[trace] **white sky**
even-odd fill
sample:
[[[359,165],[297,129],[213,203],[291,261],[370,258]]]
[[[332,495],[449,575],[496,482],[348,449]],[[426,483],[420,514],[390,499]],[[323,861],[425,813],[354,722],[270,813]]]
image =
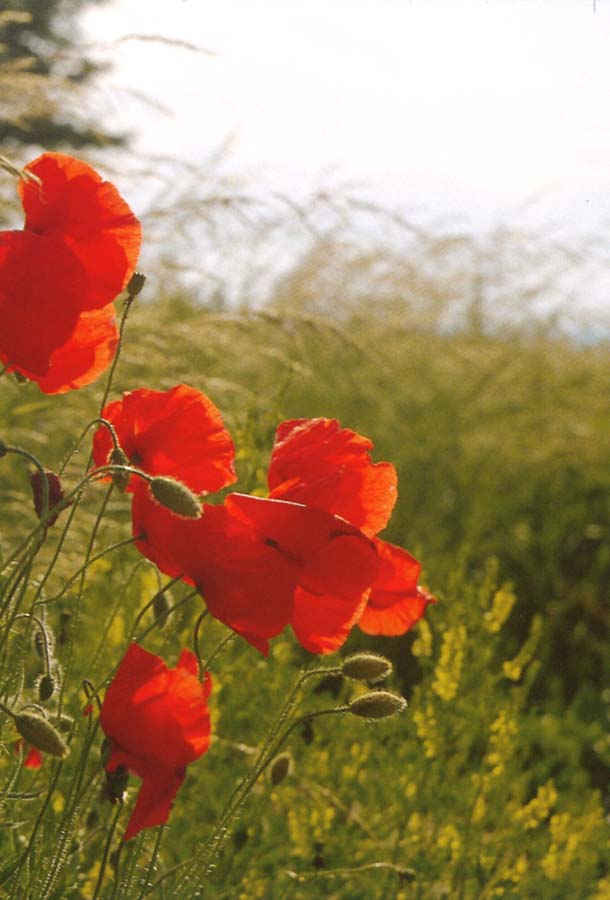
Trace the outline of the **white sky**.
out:
[[[542,192],[584,216],[610,215],[610,0],[450,0],[162,0],[118,0],[90,10],[84,20],[90,40],[110,42],[132,32],[188,40],[215,52],[211,57],[154,43],[128,41],[103,52],[115,65],[111,83],[140,90],[174,111],[171,117],[160,116],[140,104],[117,99],[112,114],[140,131],[140,152],[171,153],[200,162],[231,135],[234,166],[288,185],[314,181],[322,170],[365,184],[391,199],[425,198],[428,203],[495,213]]]
[[[321,186],[352,185],[376,202],[403,209],[411,217],[456,222],[489,241],[496,223],[538,228],[541,233],[582,245],[596,270],[591,276],[581,271],[584,288],[574,299],[575,308],[610,315],[607,271],[610,264],[610,0],[113,0],[88,10],[83,20],[90,51],[113,65],[102,84],[110,130],[126,128],[136,135],[131,156],[140,160],[160,154],[202,165],[230,138],[230,158],[222,166],[266,190],[301,197]],[[212,52],[198,53],[154,41],[123,39],[134,34],[191,42]],[[165,114],[125,94],[125,89],[145,95],[171,112]],[[241,269],[234,250],[228,270]],[[594,258],[588,251],[597,242]]]

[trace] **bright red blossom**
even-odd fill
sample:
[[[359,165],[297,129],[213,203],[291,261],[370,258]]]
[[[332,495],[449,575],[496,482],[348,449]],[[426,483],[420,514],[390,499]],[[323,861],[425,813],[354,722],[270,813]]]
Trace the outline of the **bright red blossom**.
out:
[[[127,284],[135,268],[140,248],[141,234],[139,222],[115,188],[85,163],[61,153],[45,153],[25,168],[37,178],[20,182],[19,188],[26,219],[23,231],[0,232],[0,362],[36,382],[45,393],[60,393],[90,383],[107,367],[116,349],[117,335],[112,302]]]
[[[362,631],[368,634],[380,634],[388,636],[405,634],[422,617],[428,604],[437,602],[433,596],[417,585],[421,569],[420,563],[405,550],[388,542],[375,538],[373,542],[381,562],[380,572],[371,590],[370,595],[357,624]]]
[[[341,516],[369,536],[376,534],[386,526],[396,501],[397,491],[397,478],[395,468],[388,462],[373,463],[369,452],[374,446],[369,439],[339,425],[336,420],[317,418],[286,421],[278,425],[268,473],[269,497],[297,502]]]
[[[22,740],[18,740],[14,746],[14,751],[18,754],[22,748],[26,751],[23,761],[23,767],[29,769],[37,770],[43,765],[43,757],[40,751],[36,748],[28,745]]]
[[[270,496],[300,502],[345,518],[368,535],[375,535],[386,526],[396,499],[397,478],[394,468],[390,463],[373,463],[369,453],[373,445],[368,439],[340,426],[335,420],[316,418],[283,422],[277,429],[268,475]],[[326,598],[324,603],[313,604],[302,598],[295,603],[295,619],[316,630],[327,652],[338,648],[355,623],[366,633],[390,635],[404,634],[418,621],[434,598],[416,585],[422,567],[407,551],[375,537],[374,543],[380,562],[378,574],[365,601],[349,620],[333,598]]]
[[[233,465],[235,453],[233,443],[218,410],[209,398],[194,388],[181,384],[167,391],[141,389],[124,394],[123,398],[106,406],[102,414],[114,427],[121,447],[132,465],[154,475],[170,476],[181,481],[197,493],[211,493],[233,483],[236,479]],[[108,464],[113,448],[112,438],[107,428],[100,426],[94,437],[93,449],[95,465],[100,466]],[[127,490],[133,491],[140,480],[134,475]]]
[[[343,519],[299,504],[269,500],[233,493],[219,506],[205,505],[202,519],[188,520],[177,517],[154,502],[146,485],[140,485],[134,495],[132,513],[134,535],[145,535],[137,543],[138,549],[170,577],[181,576],[200,590],[211,613],[241,635],[266,655],[270,638],[280,633],[287,624],[292,624],[301,643],[313,652],[319,652],[320,641],[316,633],[317,621],[296,623],[293,615],[297,601],[319,603],[324,596],[332,593],[348,618],[352,617],[376,576],[379,562],[371,541]]]
[[[197,660],[192,652],[183,649],[175,669],[170,669],[160,657],[148,652],[136,644],[131,644],[107,690],[100,713],[101,726],[110,744],[110,753],[106,766],[107,772],[114,772],[121,766],[141,777],[142,784],[124,836],[127,841],[143,829],[162,824],[167,821],[174,798],[184,779],[187,766],[206,752],[210,743],[210,723],[207,701],[211,688],[209,673],[202,684],[197,677]]]

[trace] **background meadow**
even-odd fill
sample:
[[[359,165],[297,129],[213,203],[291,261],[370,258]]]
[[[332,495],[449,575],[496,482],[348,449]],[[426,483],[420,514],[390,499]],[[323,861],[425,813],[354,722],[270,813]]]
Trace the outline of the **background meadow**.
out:
[[[579,317],[569,299],[575,284],[586,283],[596,251],[511,226],[483,241],[444,222],[423,227],[375,202],[365,207],[350,191],[314,192],[291,207],[210,165],[199,182],[193,168],[114,154],[94,158],[141,213],[131,192],[150,173],[164,185],[142,211],[149,282],[130,312],[112,394],[146,385],[161,390],[185,381],[210,395],[236,439],[240,490],[261,494],[275,425],[284,418],[325,415],[373,439],[375,460],[392,460],[399,473],[399,500],[385,538],[408,548],[424,563],[423,582],[439,599],[415,629],[401,638],[370,638],[354,631],[341,654],[369,647],[395,664],[388,686],[409,699],[405,714],[377,723],[339,715],[301,722],[281,749],[291,755],[290,773],[277,784],[269,773],[258,781],[207,875],[201,851],[238,779],[247,771],[282,701],[311,657],[287,634],[274,640],[268,661],[238,638],[223,644],[214,661],[213,742],[208,754],[190,767],[167,828],[145,832],[125,846],[108,830],[117,810],[101,798],[100,738],[83,712],[83,678],[102,687],[133,634],[172,664],[180,646],[190,646],[201,602],[193,597],[161,624],[146,607],[164,581],[131,545],[109,549],[131,537],[127,500],[97,484],[89,488],[62,540],[70,509],[61,514],[31,572],[28,590],[50,635],[63,689],[48,705],[73,717],[72,752],[61,768],[49,757],[37,772],[20,767],[11,722],[0,721],[0,897],[34,900],[191,897],[282,900],[419,898],[610,898],[608,831],[609,718],[608,595],[610,576],[607,439],[609,353],[601,319]],[[55,398],[4,375],[0,383],[0,438],[31,451],[73,487],[87,468],[91,436],[78,436],[98,412],[105,382]],[[11,457],[0,461],[0,561],[3,565],[35,524],[26,463]],[[30,628],[14,621],[0,646],[0,695],[36,702],[41,663]],[[13,133],[6,126],[2,151],[20,164],[56,145],[92,160],[73,135]],[[368,688],[344,678],[313,678],[298,708],[302,714],[338,705]],[[207,656],[229,632],[208,617],[200,635]],[[12,178],[1,172],[5,229],[13,225]],[[4,55],[0,72],[6,79],[33,78]],[[3,101],[3,121],[24,127],[22,113]],[[67,4],[59,21],[73,23],[78,4]],[[81,91],[63,72],[54,87]],[[268,273],[285,242],[291,251]],[[94,743],[87,761],[79,756],[88,739]],[[31,838],[31,852],[24,866],[18,863]],[[230,272],[232,258],[239,259],[239,279]],[[174,604],[188,591],[172,587]],[[22,15],[33,5],[12,3]],[[207,265],[223,277],[205,277]]]

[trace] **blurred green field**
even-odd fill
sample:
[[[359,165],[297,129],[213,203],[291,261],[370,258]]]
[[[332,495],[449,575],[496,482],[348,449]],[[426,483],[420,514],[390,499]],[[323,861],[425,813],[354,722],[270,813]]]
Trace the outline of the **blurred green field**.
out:
[[[610,892],[604,801],[610,763],[608,654],[609,516],[607,346],[579,347],[558,339],[514,333],[506,340],[473,332],[446,334],[360,314],[331,320],[281,311],[216,314],[174,297],[165,301],[139,302],[131,314],[113,393],[144,386],[164,389],[184,380],[209,394],[221,410],[236,441],[241,491],[262,490],[275,424],[287,417],[325,415],[373,438],[376,460],[391,459],[399,471],[399,502],[385,537],[410,549],[424,563],[424,583],[440,600],[414,632],[400,639],[370,639],[355,631],[344,651],[373,646],[396,664],[391,686],[410,698],[407,714],[379,725],[347,717],[330,717],[294,733],[287,745],[295,770],[280,786],[259,782],[214,871],[205,897],[290,900],[395,898],[609,898]],[[156,875],[144,871],[156,834],[143,834],[123,850],[116,880],[111,865],[100,897],[144,897],[191,896],[170,868],[192,857],[219,813],[282,697],[307,657],[287,634],[276,640],[268,662],[238,639],[213,664],[215,741],[209,753],[190,769],[157,860]],[[76,516],[58,566],[44,588],[47,619],[65,675],[65,708],[78,718],[84,697],[77,687],[84,676],[99,684],[122,652],[137,612],[157,590],[157,576],[130,546],[114,552],[91,566],[80,605],[71,589],[58,598],[66,577],[77,570],[104,492],[95,486]],[[31,895],[0,887],[0,897],[92,897],[100,861],[100,845],[113,810],[100,802],[93,770],[91,787],[76,812],[66,815],[60,788],[45,821],[37,869],[58,868],[51,886],[30,870]],[[102,386],[50,398],[5,376],[0,394],[2,437],[33,452],[50,468],[59,467],[81,430],[97,413]],[[3,515],[2,551],[5,555],[34,524],[24,464],[4,459],[0,474]],[[181,642],[188,643],[199,607],[196,599],[183,607],[163,630],[152,628],[144,645],[172,660]],[[113,495],[99,529],[95,551],[130,535],[126,498]],[[322,678],[304,702],[304,711],[336,705],[364,687]],[[16,634],[10,651],[26,662],[8,677],[31,692],[37,664],[23,637]],[[87,439],[65,468],[65,484],[75,484],[87,461]],[[11,860],[19,829],[12,820],[0,839],[0,861]],[[221,639],[225,629],[216,622],[203,630],[205,653]],[[21,790],[45,785],[45,768],[22,778]],[[30,800],[19,808],[27,827],[38,805]],[[149,895],[144,885],[169,873]]]

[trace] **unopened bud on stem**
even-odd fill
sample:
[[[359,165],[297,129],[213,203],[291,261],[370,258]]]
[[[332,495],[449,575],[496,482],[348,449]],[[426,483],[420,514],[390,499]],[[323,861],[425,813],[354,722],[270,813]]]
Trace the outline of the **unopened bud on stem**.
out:
[[[343,661],[341,667],[342,674],[350,678],[367,681],[375,682],[384,680],[392,673],[392,665],[390,661],[383,656],[369,652],[360,652],[347,657]]]
[[[271,763],[269,769],[269,779],[272,787],[276,787],[281,783],[291,774],[292,768],[292,756],[288,753],[281,753],[274,758]]]
[[[59,733],[53,725],[41,715],[31,712],[23,712],[16,715],[14,720],[16,729],[25,740],[40,751],[63,758],[68,752],[68,747]]]
[[[128,486],[132,475],[128,471],[117,470],[112,472],[112,482],[119,491],[124,492]],[[111,453],[109,459],[110,464],[114,465],[127,466],[130,464],[128,457],[120,447],[116,447]]]
[[[366,718],[377,719],[389,717],[406,709],[407,703],[403,697],[386,691],[373,691],[356,698],[348,704],[348,710],[355,715]]]
[[[130,299],[135,298],[142,290],[146,281],[146,276],[142,273],[138,272],[134,272],[127,286],[126,290]]]
[[[196,496],[187,486],[176,480],[165,476],[158,476],[151,479],[149,483],[150,489],[154,497],[159,503],[178,515],[188,518],[199,518],[202,513],[201,504]]]

